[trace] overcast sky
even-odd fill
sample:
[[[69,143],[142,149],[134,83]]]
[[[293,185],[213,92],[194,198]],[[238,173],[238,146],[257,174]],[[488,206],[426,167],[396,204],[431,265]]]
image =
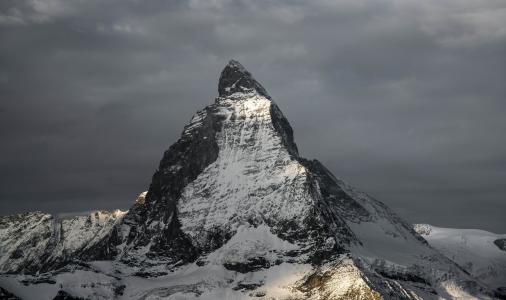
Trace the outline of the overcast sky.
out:
[[[215,99],[219,74],[229,59],[237,59],[261,82],[291,122],[301,155],[319,159],[336,175],[387,204],[410,222],[426,222],[441,226],[485,229],[506,234],[506,1],[459,0],[235,1],[209,0],[183,1],[149,0],[1,0],[0,9],[0,215],[31,210],[54,212],[78,212],[94,209],[127,209],[139,193],[146,190],[164,150],[176,140],[193,113]]]

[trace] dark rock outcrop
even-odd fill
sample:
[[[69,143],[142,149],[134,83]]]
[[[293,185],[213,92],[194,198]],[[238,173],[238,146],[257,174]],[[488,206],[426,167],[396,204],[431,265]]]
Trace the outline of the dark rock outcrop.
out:
[[[22,299],[18,297],[12,293],[1,287],[0,288],[0,300],[20,300]]]
[[[500,249],[504,251],[506,251],[506,239],[496,239],[495,241],[494,239],[494,244]]]
[[[255,91],[259,94],[265,97],[270,98],[263,86],[254,79],[250,72],[245,69],[240,63],[232,59],[223,70],[220,77],[218,87],[219,97],[226,97],[231,95],[235,93],[243,93],[251,91]]]

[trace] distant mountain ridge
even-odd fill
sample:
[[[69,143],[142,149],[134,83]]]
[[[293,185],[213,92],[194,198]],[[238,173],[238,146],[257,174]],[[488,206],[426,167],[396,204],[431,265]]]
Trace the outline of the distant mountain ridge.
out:
[[[443,228],[434,226],[427,224],[415,224],[414,229],[428,241],[430,245],[454,261],[466,271],[481,281],[496,289],[506,292],[506,250],[503,246],[506,239],[506,234],[495,234],[484,230]]]
[[[106,256],[107,247],[101,248],[99,252],[93,252],[104,238],[112,234],[116,226],[126,213],[118,210],[114,212],[98,211],[85,216],[62,218],[39,212],[26,213],[4,217],[0,217],[0,270],[4,272],[17,273],[22,272],[33,273],[49,271],[62,266],[75,258],[85,259],[89,257],[95,259]]]
[[[501,297],[500,292],[475,278],[460,266],[433,248],[408,224],[382,203],[337,178],[317,160],[308,160],[299,156],[290,124],[262,86],[239,62],[231,60],[221,72],[218,88],[219,94],[214,103],[197,112],[185,127],[179,140],[165,151],[147,192],[140,195],[128,212],[101,213],[60,222],[48,215],[35,213],[0,218],[0,271],[0,287],[24,299],[80,298],[89,299],[490,299]]]

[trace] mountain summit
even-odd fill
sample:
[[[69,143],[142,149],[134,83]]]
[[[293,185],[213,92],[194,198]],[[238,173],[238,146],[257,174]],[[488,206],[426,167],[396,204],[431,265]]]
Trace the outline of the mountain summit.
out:
[[[405,222],[382,203],[359,191],[337,178],[317,160],[308,160],[299,156],[291,127],[281,111],[264,89],[239,62],[231,60],[221,73],[218,89],[219,95],[212,104],[197,112],[185,127],[179,139],[165,151],[147,192],[142,194],[127,213],[102,214],[100,218],[60,220],[48,215],[32,214],[7,217],[0,220],[0,269],[7,274],[0,277],[0,287],[27,299],[41,299],[37,293],[43,285],[49,295],[65,297],[136,299],[424,299],[493,298],[491,290],[433,248]],[[76,236],[92,229],[94,233],[86,243],[78,242]],[[30,273],[26,277],[12,276],[6,273]]]
[[[255,91],[266,98],[270,98],[265,90],[261,84],[256,81],[253,77],[239,62],[231,59],[221,73],[218,86],[219,96],[222,97],[226,97],[231,95],[235,93],[241,93]]]

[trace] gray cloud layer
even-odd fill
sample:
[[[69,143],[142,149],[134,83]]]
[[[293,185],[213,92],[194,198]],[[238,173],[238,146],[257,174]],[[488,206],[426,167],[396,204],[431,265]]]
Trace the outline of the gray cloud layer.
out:
[[[0,162],[0,214],[31,210],[63,212],[99,209],[128,208],[137,194],[146,189],[163,151],[178,138],[183,126],[196,110],[212,102],[216,94],[218,74],[229,59],[239,59],[266,88],[291,121],[301,153],[308,158],[318,158],[337,175],[380,199],[412,222],[427,222],[443,226],[480,228],[506,233],[506,117],[506,5],[504,1],[439,0],[255,1],[196,0],[192,1],[78,0],[5,0],[0,3]]]

